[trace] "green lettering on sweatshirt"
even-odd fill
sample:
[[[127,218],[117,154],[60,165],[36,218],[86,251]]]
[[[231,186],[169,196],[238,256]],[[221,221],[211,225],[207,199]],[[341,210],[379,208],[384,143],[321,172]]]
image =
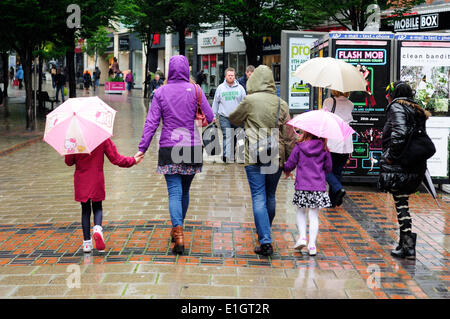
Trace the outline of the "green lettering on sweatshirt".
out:
[[[236,99],[239,94],[239,92],[237,91],[225,91],[227,92],[222,92],[222,97],[224,100],[225,101],[231,101]]]

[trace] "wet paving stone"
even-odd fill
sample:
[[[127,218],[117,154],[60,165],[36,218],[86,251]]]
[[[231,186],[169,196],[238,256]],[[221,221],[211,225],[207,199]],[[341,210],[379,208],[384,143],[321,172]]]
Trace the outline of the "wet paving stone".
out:
[[[107,196],[104,202],[103,228],[107,247],[104,252],[83,253],[79,203],[73,201],[73,168],[66,167],[60,156],[39,137],[22,136],[16,148],[0,134],[0,202],[0,275],[57,273],[59,285],[64,285],[66,267],[73,264],[83,266],[84,272],[98,277],[82,279],[93,284],[78,291],[69,291],[63,286],[50,286],[2,288],[0,296],[32,296],[39,292],[44,296],[95,296],[99,294],[118,296],[176,297],[329,298],[449,298],[450,272],[449,234],[450,196],[441,197],[441,207],[437,207],[429,194],[420,193],[410,196],[410,206],[414,230],[418,235],[416,261],[397,260],[389,255],[398,240],[398,228],[392,196],[379,192],[374,188],[369,191],[348,190],[342,207],[321,210],[317,257],[292,249],[297,236],[295,209],[292,205],[293,181],[281,179],[277,190],[277,212],[272,229],[274,254],[269,258],[256,255],[253,251],[258,244],[251,206],[251,198],[243,164],[222,165],[206,158],[202,173],[195,176],[190,195],[190,205],[185,225],[185,253],[181,256],[174,256],[170,239],[171,222],[168,211],[167,190],[163,176],[156,174],[159,129],[141,165],[128,169],[118,169],[105,160],[105,179]],[[130,156],[136,152],[148,106],[140,98],[114,97],[101,95],[105,101],[118,111],[113,139],[120,153]],[[132,282],[139,276],[129,276],[135,272],[139,273],[152,268],[151,285]],[[267,287],[260,289],[251,286],[244,276],[257,277]],[[195,279],[182,276],[187,272],[199,273],[215,280]],[[175,285],[167,285],[166,278],[173,278]],[[108,286],[102,287],[102,278],[108,278]],[[230,275],[227,279],[213,279],[224,274]]]

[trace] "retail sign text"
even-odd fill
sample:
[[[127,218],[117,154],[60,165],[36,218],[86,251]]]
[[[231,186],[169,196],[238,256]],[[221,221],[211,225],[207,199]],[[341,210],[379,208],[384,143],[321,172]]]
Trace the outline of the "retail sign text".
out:
[[[349,63],[356,64],[375,65],[386,64],[386,50],[384,49],[337,49],[336,52],[337,58]]]
[[[418,30],[427,29],[438,28],[439,24],[439,16],[438,12],[433,14],[427,14],[405,18],[398,20],[394,22],[394,32],[401,31],[405,31]]]

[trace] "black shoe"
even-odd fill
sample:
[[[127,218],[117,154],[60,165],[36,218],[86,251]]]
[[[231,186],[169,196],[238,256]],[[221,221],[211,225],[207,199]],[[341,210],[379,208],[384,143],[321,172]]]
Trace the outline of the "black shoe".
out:
[[[394,257],[410,259],[415,259],[416,254],[415,247],[416,243],[417,235],[416,233],[412,233],[408,234],[402,234],[400,239],[402,244],[401,249],[394,251],[391,252],[391,255]]]
[[[271,256],[273,253],[273,248],[271,244],[264,244],[259,247],[256,247],[254,251],[257,254],[265,256]]]
[[[400,254],[401,252],[402,247],[403,243],[403,235],[402,237],[401,232],[400,230],[399,241],[399,242],[396,248],[390,252],[392,256]]]
[[[340,189],[340,190],[336,192],[335,197],[335,202],[336,206],[341,206],[343,202],[343,198],[346,194],[346,191],[344,189]]]

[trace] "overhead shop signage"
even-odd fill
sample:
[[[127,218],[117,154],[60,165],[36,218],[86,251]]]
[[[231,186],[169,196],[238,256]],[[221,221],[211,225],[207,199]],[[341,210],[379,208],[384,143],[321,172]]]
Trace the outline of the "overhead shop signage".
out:
[[[202,40],[202,46],[204,47],[213,46],[217,46],[221,44],[219,41],[217,36],[212,36],[208,37],[203,37]]]
[[[428,13],[417,15],[410,15],[402,17],[402,18],[387,22],[388,29],[393,30],[395,32],[414,32],[438,30],[442,30],[450,28],[450,11],[445,12]]]

